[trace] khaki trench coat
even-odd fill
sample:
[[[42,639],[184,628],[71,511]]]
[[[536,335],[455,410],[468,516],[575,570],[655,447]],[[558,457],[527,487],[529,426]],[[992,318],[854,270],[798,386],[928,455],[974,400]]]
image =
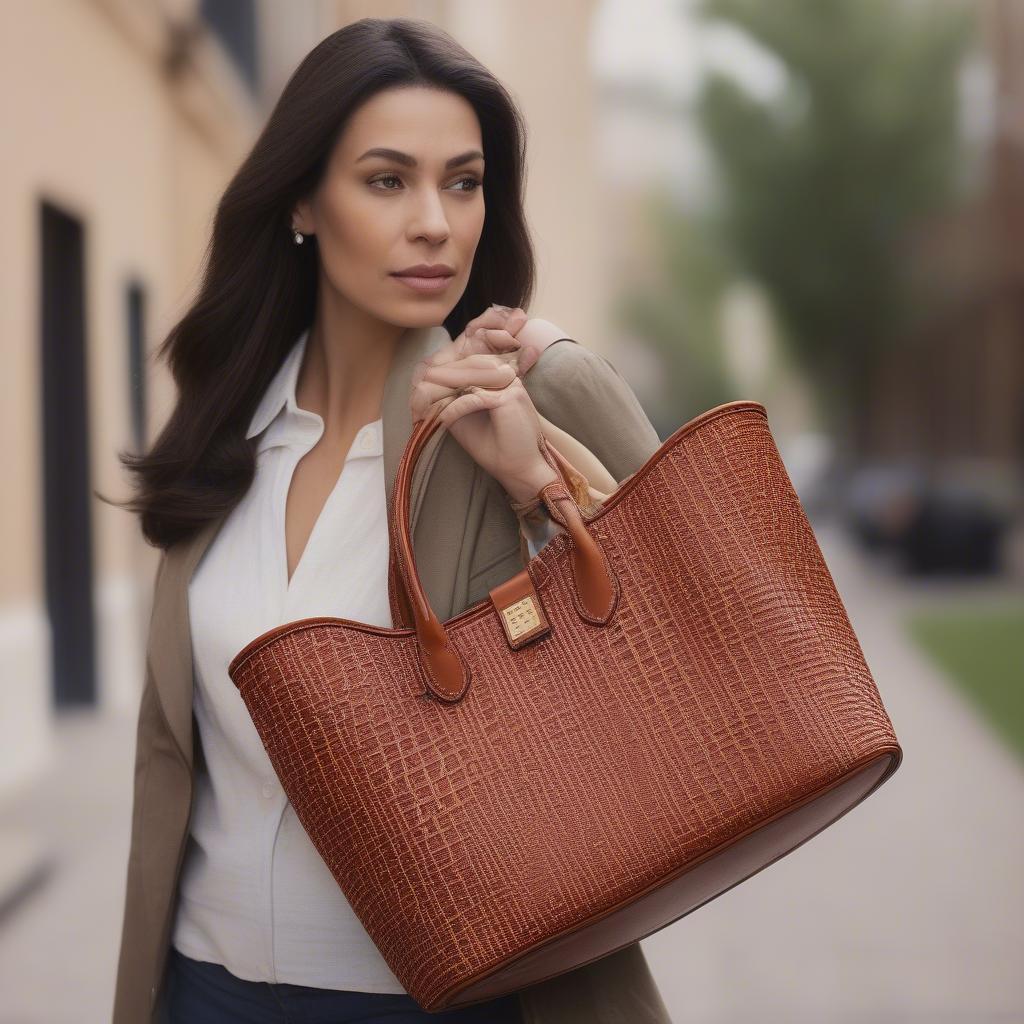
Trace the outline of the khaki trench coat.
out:
[[[176,906],[177,887],[189,832],[195,767],[202,764],[202,751],[192,712],[193,672],[187,597],[188,580],[223,520],[217,520],[162,553],[157,567],[147,647],[145,679],[137,726],[133,810],[122,934],[112,1024],[160,1024],[164,1017],[163,983]],[[434,433],[415,466],[411,494],[412,537],[420,577],[436,615],[443,621],[488,596],[488,591],[523,568],[517,523],[503,488],[443,429]],[[645,463],[661,442],[628,384],[609,361],[567,337],[549,346],[522,380],[540,414],[587,445],[618,483]],[[638,942],[599,960],[519,991],[524,1024],[671,1024]],[[398,464],[412,429],[409,395],[415,363],[452,340],[444,327],[409,328],[400,340],[385,387],[382,406],[383,454],[389,508]]]

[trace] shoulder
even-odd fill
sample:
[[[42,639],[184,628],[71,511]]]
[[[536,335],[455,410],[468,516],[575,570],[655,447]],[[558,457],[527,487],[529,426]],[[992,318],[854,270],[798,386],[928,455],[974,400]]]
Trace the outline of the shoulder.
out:
[[[626,381],[608,358],[569,336],[550,343],[541,354],[538,360],[522,379],[527,389],[532,392],[532,388],[543,388],[549,384],[573,381],[578,385],[583,385],[595,379],[599,381],[605,378],[626,386]]]
[[[660,446],[660,439],[631,386],[609,359],[571,338],[564,338],[550,344],[523,378],[523,383],[539,413],[575,438],[595,455],[618,482],[634,471]]]
[[[605,403],[610,403],[614,407],[624,402],[631,405],[638,401],[627,381],[609,359],[572,338],[566,337],[550,344],[523,378],[523,384],[540,411],[556,409],[565,416],[575,411],[591,415]]]
[[[590,355],[594,355],[575,339],[570,337],[563,337],[546,345],[536,363],[529,370],[524,378],[524,382],[542,378]]]

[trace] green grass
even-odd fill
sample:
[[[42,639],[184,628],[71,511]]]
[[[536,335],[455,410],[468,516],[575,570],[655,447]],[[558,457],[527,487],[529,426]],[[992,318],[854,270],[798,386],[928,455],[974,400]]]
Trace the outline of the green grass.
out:
[[[1024,604],[978,607],[914,613],[907,619],[910,634],[920,647],[937,662],[960,687],[997,731],[1024,759]]]

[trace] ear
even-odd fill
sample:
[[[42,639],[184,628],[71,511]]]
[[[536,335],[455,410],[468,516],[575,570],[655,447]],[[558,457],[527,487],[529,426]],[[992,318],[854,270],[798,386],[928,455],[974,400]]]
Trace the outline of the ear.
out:
[[[307,235],[314,233],[314,223],[312,215],[311,205],[308,200],[301,200],[292,207],[290,225],[292,230],[300,232]]]

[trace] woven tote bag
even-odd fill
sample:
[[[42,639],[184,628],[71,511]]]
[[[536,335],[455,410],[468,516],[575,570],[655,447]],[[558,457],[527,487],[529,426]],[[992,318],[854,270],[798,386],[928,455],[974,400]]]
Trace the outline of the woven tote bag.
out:
[[[278,626],[251,641],[228,666],[295,812],[379,951],[410,995],[429,1012],[496,998],[594,961],[667,926],[794,850],[873,793],[900,766],[902,751],[811,527],[788,477],[760,402],[736,401],[712,408],[679,428],[596,509],[581,510],[562,477],[540,491],[553,518],[564,527],[520,572],[444,623],[432,611],[417,573],[409,530],[410,482],[415,461],[438,424],[435,414],[415,425],[399,466],[389,514],[394,572],[391,577],[393,629],[335,617],[306,618]]]

